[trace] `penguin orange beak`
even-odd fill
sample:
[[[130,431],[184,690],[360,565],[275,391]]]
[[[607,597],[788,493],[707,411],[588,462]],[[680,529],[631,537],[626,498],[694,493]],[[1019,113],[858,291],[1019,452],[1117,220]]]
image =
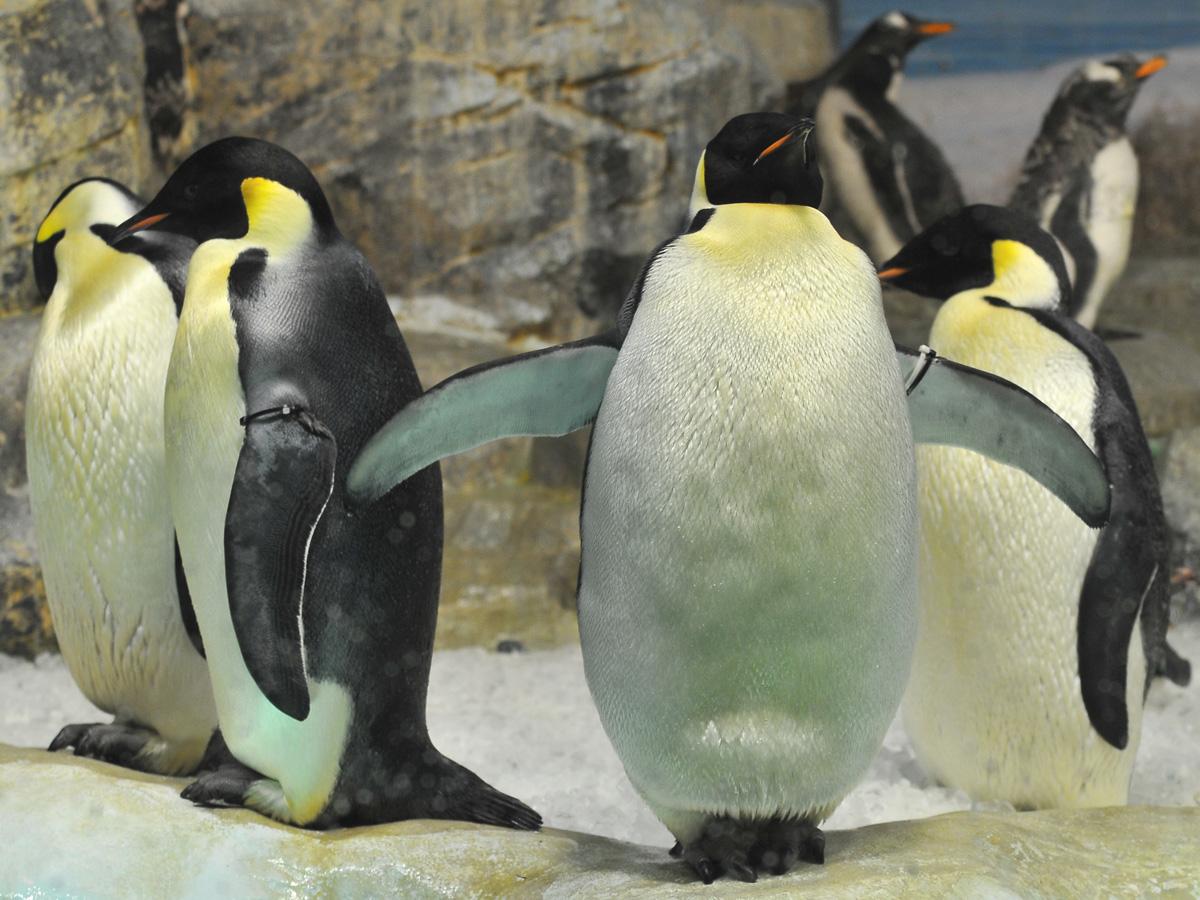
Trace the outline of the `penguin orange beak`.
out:
[[[910,269],[903,267],[891,267],[878,272],[878,278],[882,281],[886,282],[903,275],[907,273]]]
[[[778,151],[798,137],[805,137],[813,130],[813,123],[809,120],[805,120],[788,130],[785,134],[765,148],[758,156],[752,165],[756,165],[768,156]]]
[[[1162,55],[1156,55],[1140,65],[1135,72],[1135,78],[1141,80],[1146,78],[1166,67],[1167,63],[1167,58]]]
[[[170,213],[161,213],[148,216],[136,221],[124,223],[109,239],[109,244],[114,245],[134,233],[151,227],[167,218]]]
[[[955,27],[953,23],[949,22],[926,22],[917,26],[916,32],[923,36],[934,36],[948,33],[953,31]]]

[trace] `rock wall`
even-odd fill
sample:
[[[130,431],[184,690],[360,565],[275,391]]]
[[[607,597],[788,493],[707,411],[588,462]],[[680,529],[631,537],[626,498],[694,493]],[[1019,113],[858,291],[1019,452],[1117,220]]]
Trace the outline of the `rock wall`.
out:
[[[682,223],[698,153],[711,134],[732,114],[773,105],[787,82],[810,75],[829,61],[833,0],[390,0],[352,5],[325,0],[17,0],[0,7],[0,650],[30,655],[55,645],[42,595],[24,474],[23,403],[30,352],[38,321],[29,249],[39,221],[64,186],[86,175],[106,174],[150,195],[178,162],[211,139],[233,133],[265,137],[290,147],[314,169],[330,197],[341,228],[363,249],[408,318],[432,297],[450,297],[468,324],[465,335],[443,316],[406,332],[426,384],[473,363],[510,352],[509,338],[533,333],[549,340],[595,329],[619,305],[647,252]],[[510,637],[535,646],[570,639],[577,550],[578,483],[582,444],[525,440],[482,451],[447,464],[447,548],[439,641],[450,646]]]
[[[492,310],[509,330],[569,331],[578,313],[611,315],[648,250],[681,222],[698,151],[731,114],[775,104],[786,82],[824,66],[832,46],[827,0],[663,0],[445,0],[388,0],[353,7],[327,0],[132,0],[28,0],[0,18],[5,127],[0,138],[0,206],[6,219],[0,247],[1,310],[29,308],[35,301],[26,250],[38,220],[64,185],[84,173],[104,172],[152,193],[166,171],[203,143],[234,132],[282,142],[308,162],[325,186],[343,228],[367,253],[389,291],[401,295],[448,294]]]

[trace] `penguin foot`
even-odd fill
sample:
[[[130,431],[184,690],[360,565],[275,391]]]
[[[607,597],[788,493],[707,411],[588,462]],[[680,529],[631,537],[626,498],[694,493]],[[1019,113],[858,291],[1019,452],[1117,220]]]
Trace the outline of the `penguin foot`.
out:
[[[813,824],[803,820],[772,819],[762,825],[758,834],[758,838],[750,853],[751,865],[775,875],[786,874],[798,860],[820,865],[824,863],[825,841],[823,832]]]
[[[718,877],[726,875],[751,884],[757,880],[757,874],[750,862],[750,854],[757,837],[757,830],[754,824],[727,817],[719,817],[708,820],[699,837],[682,848],[682,856],[705,884],[710,884]]]
[[[180,795],[184,799],[200,806],[211,807],[241,807],[247,805],[246,798],[255,782],[267,780],[259,773],[234,760],[221,763],[216,768],[205,772],[184,788]]]
[[[156,754],[146,752],[152,740],[162,745],[162,740],[152,731],[136,726],[114,723],[109,724],[89,723],[64,726],[48,747],[53,752],[70,747],[74,748],[75,755],[95,759],[144,772],[160,772],[159,768],[154,763]]]
[[[709,820],[698,838],[686,846],[678,844],[670,851],[672,856],[681,856],[705,883],[709,884],[723,874],[745,882],[754,882],[760,872],[775,875],[785,874],[799,861],[824,864],[825,837],[818,827],[806,821],[797,819],[741,820],[728,817],[718,817]]]

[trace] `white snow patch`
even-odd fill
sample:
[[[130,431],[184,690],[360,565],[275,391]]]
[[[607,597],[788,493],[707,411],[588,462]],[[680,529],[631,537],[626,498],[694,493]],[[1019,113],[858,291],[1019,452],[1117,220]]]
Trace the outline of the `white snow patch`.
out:
[[[503,655],[479,649],[438,652],[434,658],[429,701],[429,728],[439,749],[502,790],[521,798],[543,814],[547,825],[667,847],[672,838],[635,793],[605,735],[586,688],[579,647],[571,646],[551,651]],[[1171,630],[1172,645],[1196,666],[1198,676],[1186,690],[1159,681],[1150,693],[1130,803],[1200,806],[1200,621],[1189,621]],[[897,718],[864,779],[835,812],[826,826],[839,829],[973,808],[965,794],[932,784],[916,762],[903,727]],[[34,663],[0,656],[0,742],[45,747],[61,726],[73,722],[106,721],[110,718],[89,704],[76,689],[60,656],[44,656]]]

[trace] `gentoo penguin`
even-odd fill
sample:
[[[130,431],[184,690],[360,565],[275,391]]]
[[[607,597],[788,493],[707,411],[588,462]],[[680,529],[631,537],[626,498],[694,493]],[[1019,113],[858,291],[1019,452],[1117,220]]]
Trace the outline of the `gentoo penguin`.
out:
[[[1127,115],[1143,81],[1167,65],[1163,55],[1141,60],[1129,53],[1111,59],[1090,61],[1070,75],[1059,90],[1027,155],[1009,206],[1034,218],[1060,242],[1074,284],[1070,299],[1064,298],[1064,312],[1091,329],[1106,295],[1127,264],[1139,179],[1138,162],[1124,129]]]
[[[183,234],[199,243],[189,268],[184,305],[167,375],[165,401],[167,480],[181,551],[207,653],[222,735],[235,762],[200,776],[183,794],[198,803],[248,806],[285,822],[319,827],[420,817],[459,819],[536,829],[539,816],[439,753],[430,742],[425,721],[425,701],[438,599],[443,529],[440,472],[433,466],[415,475],[382,502],[354,516],[343,500],[346,466],[368,437],[422,388],[376,277],[361,254],[339,233],[320,185],[300,160],[279,146],[258,140],[228,137],[202,148],[181,165],[150,204],[123,223],[117,237],[154,230]]]
[[[844,217],[875,262],[893,255],[903,243],[936,219],[961,207],[964,201],[958,181],[938,147],[895,105],[906,55],[924,39],[952,31],[951,23],[925,21],[895,10],[875,20],[818,81],[815,103],[816,137],[831,192],[824,205]]]
[[[1117,361],[1099,338],[1061,312],[1070,287],[1056,242],[1031,219],[1008,209],[981,205],[968,208],[931,226],[886,264],[881,279],[943,302],[929,338],[939,351],[1019,384],[1039,397],[1071,424],[1104,463],[1113,490],[1109,525],[1099,532],[1074,517],[1055,497],[1022,473],[955,449],[929,446],[918,450],[922,544],[920,575],[921,622],[911,682],[903,716],[921,762],[936,778],[977,798],[1007,801],[1020,808],[1099,806],[1125,803],[1140,734],[1143,700],[1150,677],[1161,674],[1184,685],[1190,669],[1167,645],[1168,539],[1154,467],[1132,396]]]
[[[633,784],[682,845],[679,851],[706,883],[723,873],[752,882],[760,871],[783,872],[799,859],[822,862],[825,845],[818,824],[856,783],[876,751],[900,701],[915,635],[917,546],[913,438],[901,373],[885,323],[873,268],[861,250],[840,239],[817,208],[822,190],[808,121],[777,114],[751,114],[731,120],[705,149],[704,190],[713,203],[651,256],[622,309],[614,333],[477,367],[450,379],[406,408],[365,449],[348,476],[350,495],[365,504],[432,459],[502,435],[564,433],[594,421],[581,514],[580,628],[587,679],[604,725]],[[946,439],[995,445],[975,413],[992,402],[1027,420],[1078,483],[1090,515],[1102,517],[1108,488],[1096,461],[1069,428],[1028,396],[960,369],[921,366],[928,428]]]
[[[115,716],[111,724],[69,724],[54,738],[50,750],[74,746],[76,753],[163,775],[193,772],[216,725],[216,715],[194,618],[178,559],[167,497],[163,421],[163,390],[192,241],[175,236],[133,237],[112,248],[105,240],[143,202],[117,182],[91,177],[67,187],[41,223],[32,250],[39,291],[47,301],[31,367],[26,409],[27,459],[32,509],[49,604],[61,652],[76,683],[92,703]]]

